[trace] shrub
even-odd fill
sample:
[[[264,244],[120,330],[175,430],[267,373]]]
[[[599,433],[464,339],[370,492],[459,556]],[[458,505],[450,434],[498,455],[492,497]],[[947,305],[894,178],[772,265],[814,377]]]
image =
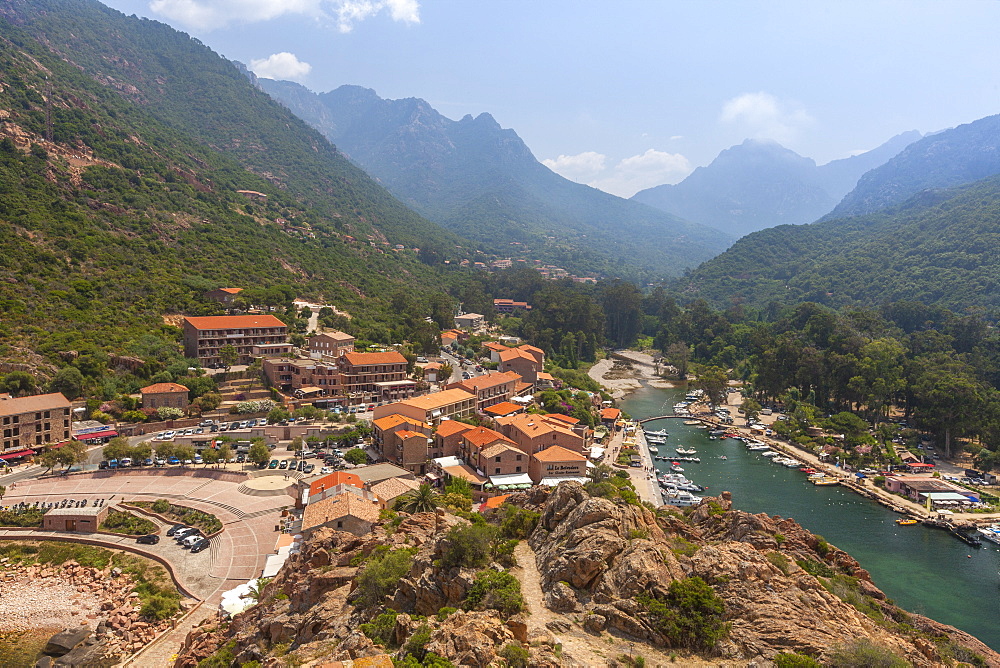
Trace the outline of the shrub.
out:
[[[380,555],[373,553],[369,559],[365,569],[357,576],[357,591],[356,602],[359,607],[372,607],[380,604],[387,595],[395,591],[400,579],[409,572],[413,562],[414,549],[409,548],[390,551]]]
[[[452,607],[441,607],[437,613],[436,616],[439,621],[443,621],[450,615],[459,609]]]
[[[709,649],[728,634],[729,625],[722,621],[726,606],[722,599],[715,594],[714,590],[699,577],[693,577],[672,582],[666,595],[663,599],[646,594],[640,594],[635,598],[644,608],[654,627],[669,639],[672,645],[696,649]]]
[[[364,623],[359,626],[360,630],[375,643],[384,647],[389,647],[394,644],[395,632],[395,621],[399,613],[394,611],[390,611],[379,615],[370,623]]]
[[[235,641],[231,641],[217,649],[215,653],[203,659],[197,664],[197,668],[230,668],[233,664],[235,660],[234,652],[235,646]]]
[[[818,577],[830,577],[834,575],[834,571],[827,565],[817,561],[808,559],[796,561],[801,568],[811,575]]]
[[[344,453],[344,459],[349,463],[356,465],[360,465],[366,463],[368,459],[365,451],[359,448],[353,448]]]
[[[150,520],[145,518],[136,516],[130,513],[112,510],[101,524],[99,528],[101,530],[130,535],[143,535],[152,533],[157,530],[157,525]]]
[[[156,409],[156,414],[159,419],[162,420],[176,419],[184,416],[184,411],[178,408],[164,406]]]
[[[473,524],[453,527],[446,535],[447,543],[442,556],[442,562],[445,567],[481,568],[489,563],[492,557],[492,544],[496,536],[496,529],[491,526],[479,524]]]
[[[821,668],[822,664],[809,656],[792,652],[782,652],[775,656],[773,660],[777,668]]]
[[[268,413],[275,408],[276,403],[268,398],[263,400],[240,401],[231,408],[230,413],[235,414]]]
[[[160,594],[156,594],[148,598],[141,608],[141,616],[158,621],[170,618],[178,612],[179,608],[177,599]]]
[[[171,507],[169,502],[165,499],[159,499],[152,504],[151,508],[154,512],[162,514],[169,512]]]
[[[403,647],[407,655],[411,655],[422,661],[426,654],[425,646],[430,641],[431,629],[427,624],[422,624],[407,640]]]
[[[779,552],[774,551],[767,553],[766,557],[769,562],[780,570],[781,570],[783,574],[788,575],[789,571],[789,565],[790,561],[787,556]]]
[[[503,505],[501,512],[501,520],[499,525],[500,533],[504,538],[513,539],[526,539],[536,527],[541,513],[509,505]]]
[[[394,668],[455,668],[454,664],[445,658],[431,652],[428,652],[421,661],[410,655],[405,656],[403,659],[393,659]]]
[[[826,658],[826,665],[832,668],[906,668],[910,664],[896,655],[890,649],[875,644],[869,640],[863,638],[847,642],[834,647]]]
[[[483,571],[477,575],[467,594],[463,607],[467,610],[483,610],[490,609],[497,610],[504,617],[508,617],[518,613],[524,608],[524,602],[520,588],[520,583],[514,576],[507,572],[491,571]]]
[[[525,668],[529,665],[530,657],[530,653],[517,643],[508,643],[496,654],[504,659],[511,668]]]

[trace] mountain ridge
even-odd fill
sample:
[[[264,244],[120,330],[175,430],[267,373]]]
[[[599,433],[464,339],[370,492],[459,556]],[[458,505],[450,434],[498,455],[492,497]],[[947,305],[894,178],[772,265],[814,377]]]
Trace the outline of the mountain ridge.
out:
[[[893,156],[920,135],[915,130],[895,136],[872,151],[818,166],[812,159],[801,156],[773,141],[750,139],[722,151],[709,165],[698,168],[678,184],[657,186],[637,192],[632,199],[688,219],[715,227],[738,237],[757,230],[782,224],[801,224],[813,222],[834,208],[841,198],[849,192],[863,173]]]
[[[565,179],[538,162],[514,130],[502,128],[488,112],[454,121],[445,117],[422,99],[384,100],[371,90],[360,86],[345,86],[317,95],[299,84],[260,79],[262,87],[325,134],[339,149],[390,189],[396,197],[432,220],[457,233],[498,249],[515,244],[528,245],[545,260],[611,275],[621,274],[624,265],[634,277],[653,277],[679,273],[680,267],[691,266],[723,250],[729,241],[725,234]]]

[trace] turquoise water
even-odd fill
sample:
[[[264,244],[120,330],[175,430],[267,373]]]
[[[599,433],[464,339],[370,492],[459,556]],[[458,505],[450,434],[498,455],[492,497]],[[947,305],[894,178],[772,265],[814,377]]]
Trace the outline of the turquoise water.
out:
[[[995,649],[1000,650],[1000,601],[997,596],[1000,585],[1000,552],[998,546],[984,541],[982,549],[971,548],[943,531],[919,526],[896,526],[896,514],[871,501],[839,487],[818,487],[806,482],[804,473],[774,464],[734,439],[710,441],[706,430],[684,425],[680,418],[645,423],[648,429],[668,429],[667,445],[659,447],[662,454],[669,457],[676,446],[695,447],[703,463],[681,463],[689,480],[707,487],[705,495],[717,495],[726,490],[731,491],[736,509],[791,518],[853,556],[872,576],[874,583],[901,607],[967,631]],[[672,413],[672,405],[684,397],[684,389],[664,390],[645,387],[621,402],[622,408],[636,419]],[[670,465],[665,462],[654,462],[661,471]]]

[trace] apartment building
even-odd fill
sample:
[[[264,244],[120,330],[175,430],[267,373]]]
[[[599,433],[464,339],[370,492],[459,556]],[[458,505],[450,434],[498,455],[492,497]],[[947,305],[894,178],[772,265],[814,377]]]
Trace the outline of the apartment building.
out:
[[[336,359],[349,352],[354,352],[355,337],[340,331],[317,334],[308,339],[308,348],[310,356],[316,358],[329,358]]]
[[[425,422],[436,426],[443,420],[470,417],[475,413],[476,399],[475,395],[461,389],[449,389],[376,407],[373,414],[373,419],[377,419],[394,414],[404,415],[420,422]]]
[[[0,424],[3,436],[1,443],[0,459],[9,459],[33,454],[32,448],[38,448],[71,439],[71,403],[60,393],[48,394],[14,398],[6,394],[0,395]]]
[[[396,401],[413,396],[416,390],[416,382],[407,379],[407,360],[399,353],[394,351],[381,353],[369,353],[349,352],[337,358],[344,393],[353,399],[364,401]]]
[[[231,345],[237,350],[237,364],[249,364],[253,358],[253,347],[266,344],[286,343],[288,334],[287,325],[274,315],[238,315],[225,316],[186,317],[183,322],[185,356],[198,359],[203,366],[215,367],[224,363],[219,353],[224,346]]]
[[[476,396],[477,402],[476,408],[478,412],[484,412],[486,408],[500,403],[507,402],[514,396],[517,385],[522,379],[518,374],[511,372],[485,374],[448,385],[448,389],[455,388],[462,389]]]

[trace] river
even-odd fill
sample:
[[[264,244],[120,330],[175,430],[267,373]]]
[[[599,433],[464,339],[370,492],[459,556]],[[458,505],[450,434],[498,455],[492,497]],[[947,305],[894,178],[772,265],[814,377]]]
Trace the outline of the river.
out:
[[[705,495],[717,495],[726,489],[732,493],[734,508],[790,518],[852,555],[871,575],[877,586],[903,608],[970,632],[995,650],[1000,651],[1000,626],[997,621],[1000,610],[1000,552],[997,545],[985,541],[981,549],[970,547],[943,531],[918,525],[902,526],[894,524],[899,515],[842,487],[817,487],[806,482],[803,473],[770,462],[735,439],[709,440],[707,430],[685,425],[677,418],[646,423],[647,429],[667,429],[669,436],[661,451],[665,455],[680,445],[696,448],[702,463],[682,463],[686,476],[694,482],[707,487]],[[685,389],[654,389],[646,386],[619,402],[623,410],[636,419],[671,414],[673,404],[684,399]],[[655,462],[661,472],[670,464]]]

